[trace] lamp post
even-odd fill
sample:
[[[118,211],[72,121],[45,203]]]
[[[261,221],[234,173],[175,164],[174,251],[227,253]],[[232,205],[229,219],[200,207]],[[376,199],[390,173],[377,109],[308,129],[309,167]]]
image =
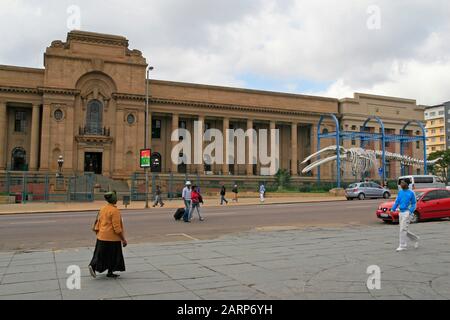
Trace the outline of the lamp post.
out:
[[[149,149],[148,142],[148,128],[149,122],[148,124],[149,114],[149,84],[150,72],[155,68],[151,66],[150,65],[147,69],[146,76],[146,99],[145,106],[146,104],[145,117],[145,135],[144,139],[145,149]],[[148,191],[149,187],[149,179],[148,172],[149,168],[147,167],[143,170],[145,170],[145,208],[148,209],[149,207]]]

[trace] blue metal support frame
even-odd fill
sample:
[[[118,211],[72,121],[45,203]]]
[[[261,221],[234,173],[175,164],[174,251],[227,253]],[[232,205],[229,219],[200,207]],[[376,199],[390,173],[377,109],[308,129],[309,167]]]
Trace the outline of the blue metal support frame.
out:
[[[426,130],[424,126],[420,121],[414,120],[410,121],[404,126],[399,135],[395,134],[386,134],[383,121],[377,116],[369,116],[361,128],[360,132],[348,131],[341,130],[339,120],[335,114],[327,114],[320,117],[317,129],[317,151],[321,151],[321,141],[324,139],[335,139],[337,146],[340,146],[342,141],[349,140],[355,140],[359,139],[361,142],[361,148],[364,148],[366,143],[369,141],[381,141],[382,147],[382,156],[383,182],[386,182],[386,142],[400,143],[400,153],[403,155],[405,144],[419,141],[423,142],[424,150],[424,172],[426,176],[428,174],[428,170],[426,150],[427,145],[426,134]],[[336,128],[336,132],[322,132],[321,130],[323,122],[326,118],[330,118],[334,121]],[[406,130],[411,124],[417,124],[421,129],[423,135],[415,135],[409,136],[405,134]],[[381,133],[373,133],[367,132],[367,124],[373,120],[377,121],[381,129]],[[340,150],[338,147],[337,152],[337,187],[341,188],[341,167]],[[321,183],[321,170],[319,166],[317,169],[317,182]],[[404,166],[402,164],[401,175],[404,175]]]
[[[424,148],[423,153],[424,151],[424,174],[427,175],[428,173],[427,152],[427,147],[426,130],[425,126],[420,122],[416,120],[411,120],[404,126],[401,132],[401,135],[406,138],[401,140],[401,154],[405,153],[404,152],[405,143],[410,143],[418,140],[415,140],[411,141],[407,138],[411,136],[406,136],[406,130],[410,125],[414,123],[418,125],[421,128],[422,134],[422,136],[418,137],[422,140]],[[402,163],[401,170],[401,175],[404,176],[405,174],[405,167]]]
[[[366,132],[367,130],[367,124],[372,120],[373,120],[377,121],[380,126],[381,130],[381,139],[375,139],[377,140],[381,140],[382,146],[382,164],[383,176],[382,174],[383,181],[383,185],[386,181],[386,155],[385,157],[386,150],[386,138],[385,127],[383,122],[379,117],[375,116],[370,116],[372,117],[367,118],[361,130],[362,132]],[[364,148],[367,141],[366,139],[362,138],[361,141],[361,148]]]
[[[340,146],[341,136],[339,120],[337,118],[335,114],[322,115],[318,124],[318,129],[317,151],[320,151],[321,139],[328,138],[332,137],[336,139],[336,145]],[[321,134],[321,128],[322,124],[326,117],[330,117],[334,120],[336,127],[336,131],[332,134]],[[339,146],[337,149],[337,173],[336,171],[337,177],[337,188],[341,188],[341,167],[340,150]],[[318,167],[318,184],[321,180],[321,174],[320,167]]]

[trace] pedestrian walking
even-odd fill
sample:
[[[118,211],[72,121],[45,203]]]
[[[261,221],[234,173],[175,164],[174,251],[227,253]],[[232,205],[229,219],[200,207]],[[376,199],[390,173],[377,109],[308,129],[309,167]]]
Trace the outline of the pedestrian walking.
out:
[[[392,212],[395,212],[399,207],[400,213],[399,212],[400,235],[400,245],[396,252],[399,252],[407,250],[408,244],[408,240],[415,242],[414,247],[417,249],[419,246],[419,242],[420,238],[416,235],[409,231],[409,226],[414,214],[416,207],[416,196],[414,192],[409,189],[409,182],[402,179],[401,184],[401,189],[398,195],[394,205],[391,209]]]
[[[97,236],[97,241],[93,257],[88,267],[92,277],[96,279],[96,272],[101,273],[107,271],[107,277],[112,278],[120,277],[113,272],[125,272],[125,264],[122,249],[122,245],[124,248],[128,245],[125,234],[122,217],[119,210],[116,205],[117,203],[117,195],[115,191],[106,193],[104,197],[108,204],[101,209],[94,224],[93,229]]]
[[[228,200],[225,198],[226,194],[226,188],[223,184],[221,188],[220,195],[221,203],[219,204],[223,205],[225,201],[226,204],[228,204]]]
[[[191,188],[192,184],[190,181],[187,181],[184,188],[182,192],[182,198],[184,202],[185,206],[185,212],[183,216],[183,221],[187,223],[189,223],[191,219],[191,211],[192,197],[191,199],[192,192]]]
[[[260,200],[263,204],[265,200],[265,197],[266,189],[264,184],[263,182],[260,186],[259,190],[260,196]]]
[[[238,201],[238,193],[239,193],[238,189],[238,185],[236,183],[233,187],[232,192],[234,195],[233,201],[237,203]]]
[[[200,189],[196,186],[193,186],[192,189],[191,197],[192,203],[192,214],[194,214],[194,210],[196,210],[200,221],[204,221],[204,219],[201,215],[200,210],[200,204],[203,204],[203,199],[201,195],[198,190]]]
[[[153,205],[153,207],[155,207],[159,204],[161,208],[162,206],[163,208],[164,204],[162,200],[162,191],[160,185],[156,186],[155,195],[155,201]]]

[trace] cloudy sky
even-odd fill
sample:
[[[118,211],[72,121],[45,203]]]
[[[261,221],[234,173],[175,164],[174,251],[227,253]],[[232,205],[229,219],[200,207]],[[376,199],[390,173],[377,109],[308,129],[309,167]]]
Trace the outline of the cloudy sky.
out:
[[[418,103],[431,105],[450,100],[450,2],[446,0],[278,0],[61,0],[0,0],[0,64],[42,67],[44,49],[55,39],[65,39],[70,28],[79,25],[81,30],[124,35],[130,40],[130,47],[141,50],[154,68],[153,77],[159,79],[231,86],[277,91],[319,95],[341,98],[351,96],[355,91],[417,99]]]

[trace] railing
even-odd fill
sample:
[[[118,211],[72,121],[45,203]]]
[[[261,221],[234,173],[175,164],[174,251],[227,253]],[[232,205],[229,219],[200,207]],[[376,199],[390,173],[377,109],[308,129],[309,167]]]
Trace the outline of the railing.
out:
[[[82,127],[79,127],[79,135],[81,136],[92,135],[97,136],[101,136],[110,137],[110,128],[102,127],[104,128],[93,127],[86,126]]]
[[[80,175],[65,173],[61,176],[57,176],[56,173],[13,172],[0,172],[0,195],[15,197],[16,202],[69,202],[73,201],[82,202],[89,202],[94,200],[94,174],[87,173]]]

